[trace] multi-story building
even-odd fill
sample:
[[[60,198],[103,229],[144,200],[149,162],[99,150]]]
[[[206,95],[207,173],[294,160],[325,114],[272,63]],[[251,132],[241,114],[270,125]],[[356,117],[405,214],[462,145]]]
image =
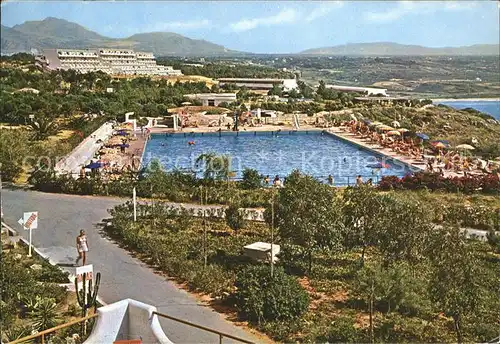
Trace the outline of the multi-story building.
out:
[[[72,69],[84,73],[94,71],[100,71],[114,75],[152,75],[165,76],[182,75],[181,70],[175,70],[170,66],[157,65],[154,55],[148,52],[137,52],[127,49],[103,49],[88,49],[84,50],[64,49],[52,49],[44,50],[44,55],[36,58],[36,63],[43,68],[50,70],[67,70]]]
[[[231,84],[240,87],[246,87],[249,89],[253,90],[268,91],[276,85],[280,87],[285,91],[289,91],[298,87],[297,80],[295,79],[286,79],[254,78],[218,78],[219,86],[223,87],[225,85]]]

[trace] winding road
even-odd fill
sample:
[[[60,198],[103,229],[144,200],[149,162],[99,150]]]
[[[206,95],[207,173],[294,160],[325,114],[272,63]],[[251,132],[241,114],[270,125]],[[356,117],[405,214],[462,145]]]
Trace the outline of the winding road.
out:
[[[265,340],[227,321],[218,313],[199,301],[192,295],[181,289],[164,277],[154,273],[152,269],[110,240],[102,232],[100,225],[104,219],[110,218],[107,210],[118,204],[123,203],[125,199],[102,197],[53,194],[28,191],[2,189],[4,222],[25,238],[28,239],[28,231],[23,230],[17,222],[26,211],[39,211],[38,229],[33,230],[33,245],[53,261],[71,273],[75,273],[74,268],[69,266],[74,263],[77,255],[75,244],[76,237],[80,229],[86,229],[90,250],[87,262],[94,265],[94,271],[101,271],[102,277],[99,293],[102,300],[108,304],[127,298],[131,298],[157,307],[160,312],[255,342],[261,342]],[[216,343],[219,339],[217,335],[162,318],[160,321],[163,329],[173,343]],[[231,341],[225,339],[224,343]]]

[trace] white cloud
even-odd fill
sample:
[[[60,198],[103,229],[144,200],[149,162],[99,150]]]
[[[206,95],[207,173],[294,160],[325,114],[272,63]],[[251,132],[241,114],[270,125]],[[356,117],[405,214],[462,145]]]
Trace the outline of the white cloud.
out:
[[[327,2],[312,10],[305,18],[305,22],[310,22],[325,16],[334,10],[342,7],[344,3],[340,1],[333,1],[331,2]]]
[[[298,18],[298,14],[296,10],[292,9],[284,9],[275,15],[271,16],[258,18],[248,19],[243,19],[237,22],[230,24],[230,28],[235,32],[239,32],[251,30],[263,26],[269,26],[278,25],[282,24],[295,22]]]
[[[169,22],[165,22],[157,23],[154,25],[148,27],[145,31],[157,31],[180,30],[193,30],[210,27],[213,23],[209,20],[206,19],[202,20],[180,21]]]
[[[382,12],[367,12],[363,15],[365,19],[370,21],[377,22],[388,22],[397,20],[402,17],[411,12],[414,7],[414,3],[409,1],[399,1],[396,6],[389,10]]]
[[[395,21],[409,14],[424,14],[442,11],[458,11],[469,10],[475,8],[476,4],[475,2],[455,1],[432,2],[426,1],[417,2],[411,1],[399,1],[396,6],[386,11],[374,12],[365,12],[363,15],[364,19],[374,22],[388,22]]]
[[[457,10],[455,11],[467,10],[472,9],[476,7],[477,3],[473,2],[463,1],[447,1],[444,5],[444,9],[447,10]]]

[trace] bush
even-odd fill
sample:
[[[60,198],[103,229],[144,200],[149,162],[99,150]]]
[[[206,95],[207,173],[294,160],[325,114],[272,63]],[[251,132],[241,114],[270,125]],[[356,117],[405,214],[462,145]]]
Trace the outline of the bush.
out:
[[[363,342],[365,338],[363,331],[355,326],[355,319],[352,317],[342,316],[337,317],[328,328],[325,334],[314,339],[317,342],[340,343],[350,343]]]
[[[404,189],[411,190],[427,189],[433,191],[440,190],[450,192],[462,192],[468,194],[479,192],[490,194],[500,194],[500,180],[497,176],[492,174],[488,175],[461,177],[444,178],[438,174],[422,172],[400,178],[393,176],[382,177],[378,187],[382,190]]]
[[[254,266],[243,270],[237,275],[235,283],[236,290],[233,295],[239,312],[251,321],[259,323],[264,320],[284,320],[293,319],[301,316],[308,308],[310,301],[309,296],[306,291],[302,288],[295,278],[286,274],[282,268],[276,268],[274,272],[274,279],[270,275],[270,270],[268,266]]]
[[[237,231],[240,229],[244,229],[246,224],[246,219],[245,221],[243,210],[239,208],[241,207],[237,204],[232,203],[227,209],[226,207],[225,216],[226,223],[232,230]]]
[[[487,239],[488,243],[492,248],[495,252],[500,253],[500,235],[495,232],[494,230],[490,230],[487,234]]]
[[[245,168],[243,171],[243,179],[241,183],[241,187],[248,190],[260,188],[262,185],[261,186],[262,177],[257,170],[253,169]]]

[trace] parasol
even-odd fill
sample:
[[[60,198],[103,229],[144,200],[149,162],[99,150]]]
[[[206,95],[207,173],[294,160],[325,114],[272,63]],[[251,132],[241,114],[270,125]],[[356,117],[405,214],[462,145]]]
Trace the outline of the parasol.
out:
[[[392,131],[388,131],[387,134],[387,135],[392,136],[400,136],[401,134],[402,133],[396,130],[390,130]]]
[[[427,135],[423,133],[416,133],[416,136],[424,140],[428,140],[430,137]]]

